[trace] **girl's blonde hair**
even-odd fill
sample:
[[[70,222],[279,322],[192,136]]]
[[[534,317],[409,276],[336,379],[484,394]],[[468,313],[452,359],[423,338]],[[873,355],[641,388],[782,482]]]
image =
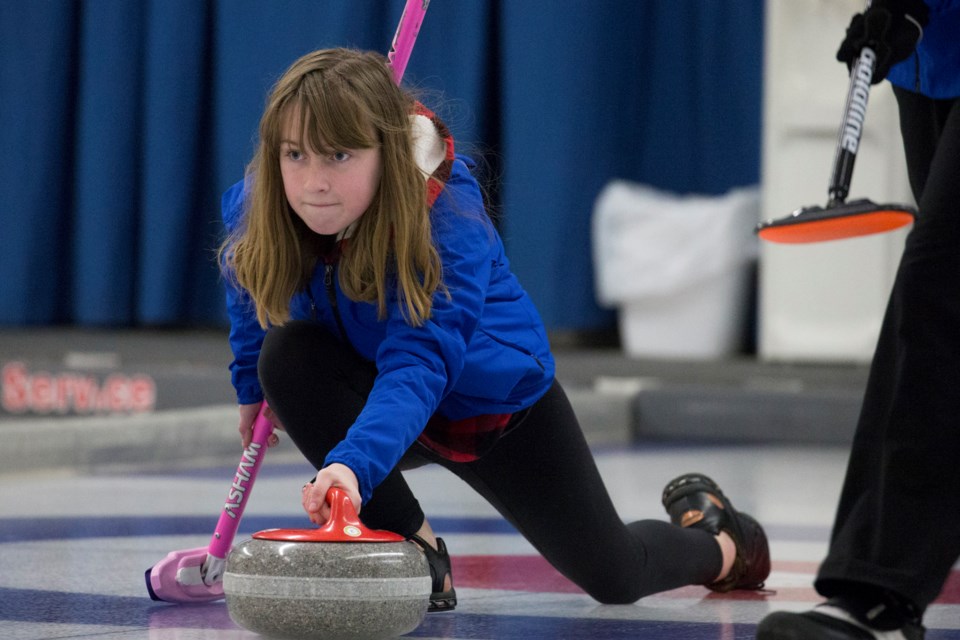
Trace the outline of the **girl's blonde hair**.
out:
[[[323,253],[334,248],[334,238],[315,235],[292,210],[286,199],[280,169],[280,142],[287,119],[299,115],[300,146],[321,152],[378,147],[381,155],[381,179],[369,209],[360,217],[340,256],[339,282],[342,289],[352,300],[376,302],[379,318],[384,319],[391,288],[408,324],[420,326],[431,316],[433,294],[441,287],[442,265],[433,243],[426,194],[425,178],[414,159],[410,118],[415,102],[394,83],[383,55],[347,49],[329,49],[312,52],[295,61],[273,87],[260,122],[258,147],[246,173],[251,186],[242,222],[220,247],[220,261],[228,277],[251,294],[260,326],[281,325],[290,319],[291,296],[307,285]]]

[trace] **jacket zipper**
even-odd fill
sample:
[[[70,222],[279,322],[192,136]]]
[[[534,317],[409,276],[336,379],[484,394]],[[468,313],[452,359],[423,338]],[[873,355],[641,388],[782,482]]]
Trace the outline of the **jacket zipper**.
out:
[[[324,285],[342,340],[348,344],[351,344],[349,340],[338,308],[336,292],[333,279],[335,268],[334,263],[328,262],[324,268]]]
[[[318,318],[316,302],[315,301],[312,289],[311,289],[309,282],[306,288],[306,292],[310,302],[310,309],[311,317],[312,321],[316,322]]]

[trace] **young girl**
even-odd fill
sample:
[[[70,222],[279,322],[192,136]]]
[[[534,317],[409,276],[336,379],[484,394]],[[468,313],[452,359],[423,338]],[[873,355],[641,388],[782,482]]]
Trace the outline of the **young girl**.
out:
[[[331,485],[346,490],[367,526],[394,531],[423,547],[433,574],[432,610],[453,608],[457,604],[444,542],[435,535],[400,471],[432,462],[449,469],[489,501],[552,565],[601,603],[629,603],[649,594],[690,584],[705,584],[717,590],[760,588],[770,569],[765,533],[751,517],[737,512],[713,482],[697,473],[684,475],[667,485],[663,502],[673,522],[643,521],[625,525],[617,516],[570,405],[554,375],[554,362],[540,317],[510,268],[501,240],[488,217],[468,159],[455,155],[451,135],[435,116],[394,84],[383,56],[344,49],[314,51],[295,62],[273,88],[260,124],[259,145],[245,180],[225,193],[222,210],[229,235],[222,248],[234,360],[231,370],[240,405],[239,431],[246,446],[260,401],[266,397],[276,426],[282,427],[319,473],[302,490],[302,503],[312,521],[321,525],[330,514],[324,496]]]

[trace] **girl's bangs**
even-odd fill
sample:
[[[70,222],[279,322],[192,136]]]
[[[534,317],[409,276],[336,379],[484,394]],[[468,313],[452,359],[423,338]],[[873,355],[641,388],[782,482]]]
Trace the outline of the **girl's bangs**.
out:
[[[325,154],[340,150],[370,148],[378,144],[373,123],[368,108],[339,82],[317,82],[315,86],[308,87],[306,82],[301,87],[293,102],[300,117],[299,129],[301,145]]]

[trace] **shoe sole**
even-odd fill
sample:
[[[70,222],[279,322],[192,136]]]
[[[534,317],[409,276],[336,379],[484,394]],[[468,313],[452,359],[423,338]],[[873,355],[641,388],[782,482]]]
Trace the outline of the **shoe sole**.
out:
[[[761,562],[755,566],[747,562],[747,573],[760,575],[759,579],[749,584],[738,585],[736,589],[759,590],[763,588],[771,570],[771,564],[768,540],[762,527],[753,517],[742,512],[737,512],[739,516],[749,526],[745,527],[742,521],[740,525],[741,532],[750,539],[745,541],[745,547],[755,549],[762,548]]]
[[[451,611],[455,610],[458,602],[455,592],[453,589],[442,594],[435,594],[431,597],[428,609],[428,613],[435,613]]]

